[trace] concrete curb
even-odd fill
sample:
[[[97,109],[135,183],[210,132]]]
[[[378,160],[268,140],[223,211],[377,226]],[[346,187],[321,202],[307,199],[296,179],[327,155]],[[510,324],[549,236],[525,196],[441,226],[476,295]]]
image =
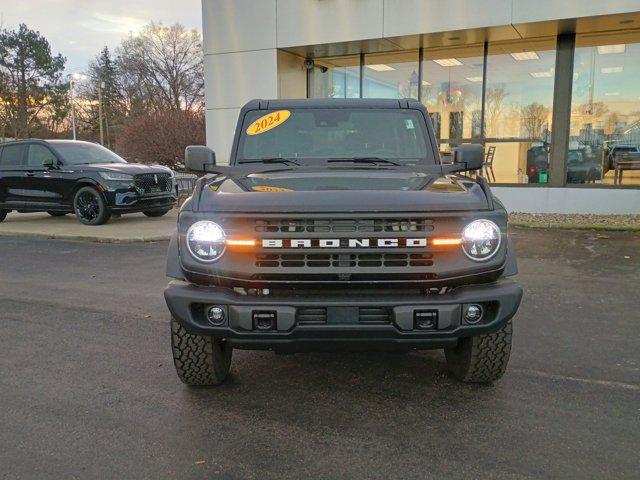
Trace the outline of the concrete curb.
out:
[[[166,241],[170,239],[171,235],[163,235],[139,237],[121,237],[117,238],[113,237],[100,237],[88,235],[51,234],[30,232],[0,232],[0,237],[27,238],[52,239],[69,241],[73,241],[97,243],[142,243]]]
[[[578,224],[538,223],[531,223],[510,221],[509,226],[524,228],[538,229],[557,230],[586,230],[599,231],[640,232],[640,227],[628,226],[629,227],[621,226],[591,225],[585,224]]]

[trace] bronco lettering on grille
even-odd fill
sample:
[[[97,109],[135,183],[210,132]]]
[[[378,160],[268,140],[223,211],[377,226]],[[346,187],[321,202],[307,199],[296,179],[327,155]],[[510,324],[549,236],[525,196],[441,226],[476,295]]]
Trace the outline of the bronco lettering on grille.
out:
[[[262,248],[289,248],[293,249],[300,248],[385,248],[427,247],[427,238],[354,238],[332,239],[262,239]]]

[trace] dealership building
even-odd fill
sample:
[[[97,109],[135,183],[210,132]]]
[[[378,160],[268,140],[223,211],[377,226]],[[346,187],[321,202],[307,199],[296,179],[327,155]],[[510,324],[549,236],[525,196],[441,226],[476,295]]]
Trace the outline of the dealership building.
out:
[[[240,107],[252,98],[415,98],[422,102],[429,111],[444,159],[450,158],[451,149],[462,143],[484,144],[487,168],[482,172],[510,211],[568,213],[640,213],[640,0],[202,0],[207,134],[207,144],[215,150],[220,163],[227,163]]]

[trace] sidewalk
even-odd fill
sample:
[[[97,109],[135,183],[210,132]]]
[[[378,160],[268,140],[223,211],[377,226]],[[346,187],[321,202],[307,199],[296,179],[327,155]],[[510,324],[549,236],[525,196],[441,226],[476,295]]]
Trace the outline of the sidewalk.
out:
[[[13,212],[8,215],[4,222],[0,223],[0,237],[12,236],[46,238],[114,243],[119,241],[123,243],[157,241],[167,240],[176,228],[178,210],[174,209],[165,216],[158,218],[149,218],[141,213],[135,214],[123,215],[119,218],[112,218],[107,224],[99,226],[86,226],[79,222],[74,215],[70,214],[63,217],[52,217],[45,213],[36,213],[22,214]]]

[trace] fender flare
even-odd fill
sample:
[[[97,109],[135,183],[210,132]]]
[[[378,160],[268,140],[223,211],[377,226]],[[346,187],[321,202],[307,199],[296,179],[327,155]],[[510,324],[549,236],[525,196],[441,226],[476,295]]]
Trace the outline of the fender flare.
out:
[[[510,276],[514,276],[518,274],[518,270],[516,253],[514,245],[512,239],[509,237],[507,241],[507,254],[503,276],[506,277]]]
[[[167,254],[166,273],[167,277],[169,277],[180,280],[186,280],[182,269],[180,263],[179,250],[178,245],[177,230],[173,232],[170,240]]]

